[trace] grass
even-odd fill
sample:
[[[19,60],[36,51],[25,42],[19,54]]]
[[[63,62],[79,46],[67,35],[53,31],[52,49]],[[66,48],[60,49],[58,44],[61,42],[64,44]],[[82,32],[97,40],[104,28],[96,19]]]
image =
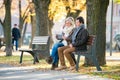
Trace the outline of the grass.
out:
[[[102,67],[103,71],[101,72],[91,72],[87,74],[97,75],[108,78],[111,78],[116,80],[120,80],[120,63],[115,65],[112,65],[111,62],[107,62],[109,63],[107,65]],[[113,61],[112,61],[113,63],[115,62]]]
[[[119,69],[117,70],[113,70],[104,72],[96,73],[98,72],[94,73],[96,72],[92,73],[88,73],[90,74],[97,75],[104,77],[111,78],[116,80],[120,80],[120,70]],[[120,67],[120,66],[119,65],[119,67]]]
[[[19,56],[0,56],[0,63],[9,64],[19,66],[19,62],[20,58]],[[23,58],[23,60],[26,64],[26,61],[28,64],[31,60],[32,63],[32,57],[30,56],[26,56],[26,54]]]
[[[120,80],[120,62],[118,61],[107,61],[107,65],[102,66],[102,70],[104,71],[100,72],[96,72],[95,73],[96,69],[95,67],[86,67],[82,66],[82,65],[84,61],[82,59],[81,61],[79,71],[78,73],[83,74],[88,74],[98,76],[106,77],[107,78],[111,78],[116,80]],[[33,60],[32,56],[28,55],[24,55],[23,59],[23,63],[21,64],[19,64],[19,62],[20,56],[10,56],[8,57],[4,56],[0,56],[0,63],[5,64],[9,64],[15,66],[33,66],[38,69],[41,70],[46,70],[50,69],[51,65],[48,64],[44,61],[46,60],[39,60],[39,63],[38,63],[34,65],[33,64]],[[77,72],[75,71],[69,71],[72,72]],[[68,61],[67,64],[69,67]]]
[[[9,64],[15,66],[32,66],[36,68],[43,69],[45,69],[50,68],[50,64],[49,66],[45,61],[46,60],[42,60],[44,59],[39,60],[39,63],[36,63],[34,66],[33,61],[33,57],[30,55],[24,55],[23,57],[22,64],[19,63],[20,59],[20,56],[6,56],[8,57],[4,56],[0,56],[0,63],[3,64]],[[42,65],[41,66],[41,64],[42,64]]]

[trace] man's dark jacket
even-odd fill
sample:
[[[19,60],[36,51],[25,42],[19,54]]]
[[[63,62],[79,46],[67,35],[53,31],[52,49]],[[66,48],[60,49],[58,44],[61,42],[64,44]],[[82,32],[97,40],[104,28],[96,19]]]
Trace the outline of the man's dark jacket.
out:
[[[87,42],[89,35],[88,31],[86,31],[88,30],[83,27],[85,26],[81,27],[81,28],[78,32],[76,36],[73,44],[72,43],[73,47],[76,47],[74,48],[78,51],[79,50],[87,50]],[[71,41],[69,42],[72,42],[72,32],[71,35],[66,39]],[[74,30],[73,29],[73,31],[74,31]]]
[[[12,35],[13,39],[17,40],[21,37],[20,32],[18,28],[13,28],[12,31]]]

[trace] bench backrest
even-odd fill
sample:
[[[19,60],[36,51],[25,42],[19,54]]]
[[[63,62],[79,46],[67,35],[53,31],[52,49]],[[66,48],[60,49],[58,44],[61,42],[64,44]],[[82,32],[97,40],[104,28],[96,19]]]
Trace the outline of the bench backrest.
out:
[[[0,48],[3,46],[5,46],[5,38],[1,38],[0,36]]]
[[[49,49],[50,43],[50,36],[36,36],[33,38],[32,45],[32,49],[33,49],[41,50],[42,52],[42,50],[47,48],[48,49]]]
[[[50,36],[35,36],[33,39],[32,44],[41,44],[39,45],[44,44],[48,44],[49,40],[50,40]]]
[[[95,35],[89,35],[89,36],[88,40],[87,45],[93,45],[95,41]]]
[[[49,55],[50,51],[50,36],[35,36],[33,39],[32,43],[32,47],[33,51],[36,51],[36,53],[39,53],[39,57],[42,58],[48,57],[50,54]]]
[[[88,52],[89,50],[91,54],[94,55],[95,55],[95,50],[96,40],[96,36],[94,35],[89,35],[88,42],[87,41],[88,48]]]

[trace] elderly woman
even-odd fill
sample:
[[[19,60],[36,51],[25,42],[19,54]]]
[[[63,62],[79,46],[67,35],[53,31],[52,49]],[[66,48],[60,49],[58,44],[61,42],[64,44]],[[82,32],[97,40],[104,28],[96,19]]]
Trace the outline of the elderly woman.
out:
[[[52,51],[49,58],[46,59],[46,60],[49,64],[53,63],[52,64],[51,70],[54,70],[57,66],[58,68],[58,63],[59,59],[58,54],[58,48],[63,46],[67,45],[66,39],[65,41],[63,38],[64,37],[68,37],[68,36],[70,33],[70,31],[71,33],[74,27],[74,19],[71,17],[67,17],[69,18],[66,18],[62,31],[62,35],[61,36],[59,35],[60,36],[56,35],[56,38],[60,40],[58,43],[54,44],[53,49],[52,47]]]

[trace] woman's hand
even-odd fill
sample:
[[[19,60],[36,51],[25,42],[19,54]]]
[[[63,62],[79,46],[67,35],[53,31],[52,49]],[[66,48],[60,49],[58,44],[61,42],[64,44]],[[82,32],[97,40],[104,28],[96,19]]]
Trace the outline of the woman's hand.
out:
[[[57,38],[55,39],[58,39],[58,35],[54,36]]]
[[[65,41],[67,37],[63,36],[62,37]]]

